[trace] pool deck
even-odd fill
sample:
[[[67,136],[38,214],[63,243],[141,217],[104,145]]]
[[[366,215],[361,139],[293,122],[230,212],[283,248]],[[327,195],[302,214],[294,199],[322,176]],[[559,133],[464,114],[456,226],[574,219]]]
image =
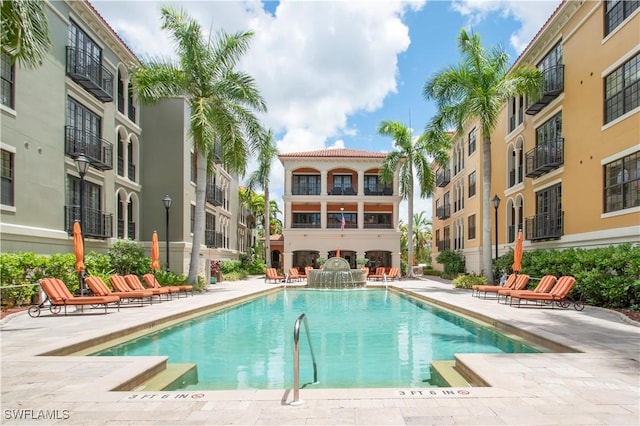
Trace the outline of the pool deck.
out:
[[[162,364],[165,357],[130,357],[38,356],[44,353],[158,321],[164,318],[276,287],[257,277],[237,282],[224,282],[213,285],[204,293],[150,306],[112,310],[106,315],[53,316],[45,310],[40,318],[30,318],[25,312],[10,316],[0,321],[1,391],[1,424],[40,425],[214,425],[227,424],[250,425],[542,425],[640,425],[640,327],[614,312],[587,306],[582,312],[566,309],[515,308],[470,296],[470,291],[454,289],[450,284],[427,279],[403,280],[390,284],[442,303],[458,306],[492,321],[507,324],[578,351],[567,353],[518,354],[461,354],[456,360],[474,372],[491,387],[396,389],[300,389],[301,405],[290,405],[292,390],[267,391],[263,390],[176,392],[110,391],[135,376],[144,376],[149,369]]]

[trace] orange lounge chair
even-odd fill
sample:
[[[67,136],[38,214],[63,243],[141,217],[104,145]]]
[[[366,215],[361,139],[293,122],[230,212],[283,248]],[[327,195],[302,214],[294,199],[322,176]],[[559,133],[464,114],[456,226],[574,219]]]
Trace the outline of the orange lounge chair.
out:
[[[374,273],[368,275],[368,279],[379,280],[383,279],[385,272],[385,268],[383,267],[377,267]]]
[[[129,291],[125,292],[113,291],[109,289],[109,288],[99,276],[90,276],[85,279],[85,281],[93,293],[98,296],[119,296],[121,300],[125,300],[129,301],[134,300],[139,300],[142,306],[144,304],[144,300],[147,296],[151,301],[152,294],[145,295],[138,292]]]
[[[535,293],[519,291],[513,292],[511,295],[512,307],[514,298],[518,300],[517,307],[527,306],[529,301],[536,302],[531,306],[542,307],[548,307],[552,308],[557,305],[563,308],[568,308],[572,303],[576,310],[580,311],[585,308],[582,302],[574,300],[569,294],[576,282],[575,278],[571,276],[563,276],[558,279],[556,284],[549,293]],[[523,300],[527,302],[523,306],[522,302]]]
[[[124,280],[129,288],[135,291],[152,291],[153,295],[158,297],[158,299],[161,303],[162,297],[160,296],[165,295],[165,300],[170,300],[172,293],[168,288],[152,288],[148,289],[143,286],[138,276],[134,274],[129,274],[124,276]]]
[[[302,279],[302,277],[298,271],[298,269],[294,267],[293,267],[289,269],[288,278],[289,282],[294,281],[301,281]]]
[[[496,293],[497,295],[498,290],[503,289],[514,289],[515,284],[516,280],[518,274],[510,274],[503,286],[497,285],[472,285],[472,296],[479,297],[480,293],[484,293],[484,297],[486,298],[487,293]]]
[[[148,289],[153,289],[164,288],[168,289],[172,294],[175,293],[179,297],[179,293],[184,293],[186,297],[189,293],[193,294],[193,285],[177,285],[163,286],[157,281],[156,277],[152,274],[143,274],[143,280]]]
[[[527,290],[523,289],[519,290],[515,289],[503,289],[498,290],[498,302],[500,302],[500,296],[505,296],[505,305],[513,292],[522,292],[541,293],[545,293],[549,292],[553,288],[557,281],[556,277],[552,275],[544,275],[540,280],[537,286],[532,290]]]
[[[55,278],[43,278],[40,283],[42,289],[46,295],[46,299],[38,305],[31,306],[28,311],[30,317],[38,317],[42,309],[48,300],[50,303],[49,310],[54,314],[58,314],[63,306],[64,308],[64,315],[67,315],[67,306],[103,305],[106,313],[109,304],[117,304],[118,310],[120,305],[120,298],[116,296],[74,296],[68,289],[62,280]]]
[[[266,268],[265,282],[270,281],[275,283],[282,282],[286,279],[284,275],[279,275],[276,270],[275,268]]]
[[[152,290],[148,289],[138,290],[134,290],[130,288],[123,276],[117,274],[109,276],[109,281],[111,285],[115,292],[121,293],[125,293],[138,296],[142,300],[148,297],[150,305],[152,303],[154,294]]]
[[[393,267],[391,268],[390,268],[388,273],[386,277],[388,281],[389,280],[398,280],[400,279],[399,272],[398,268],[394,267]]]

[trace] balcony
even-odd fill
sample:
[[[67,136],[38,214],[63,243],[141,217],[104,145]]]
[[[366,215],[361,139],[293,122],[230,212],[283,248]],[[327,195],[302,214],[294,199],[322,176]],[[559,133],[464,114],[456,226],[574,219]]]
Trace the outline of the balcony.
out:
[[[82,230],[83,236],[88,238],[105,239],[114,237],[112,228],[113,218],[112,214],[104,212],[91,208],[84,207],[83,212],[84,218],[80,221],[80,206],[76,205],[65,206],[65,224],[67,233],[72,236],[73,222],[77,220],[82,224]]]
[[[294,184],[292,188],[292,195],[320,195],[320,188],[319,184],[317,185],[300,184],[296,185]]]
[[[555,239],[560,239],[563,234],[563,225],[564,211],[557,211],[552,213],[545,213],[536,215],[525,220],[526,240],[537,241]]]
[[[66,46],[66,73],[77,83],[99,100],[103,102],[109,102],[113,101],[113,74],[102,65],[101,61],[97,59],[83,50],[70,46]]]
[[[357,191],[356,191],[351,187],[333,187],[331,191],[330,190],[330,195],[343,195],[347,196],[351,195],[357,195]]]
[[[393,229],[393,227],[391,223],[364,223],[364,229]]]
[[[439,207],[436,208],[436,217],[439,219],[446,219],[450,217],[450,204],[446,204],[446,205]]]
[[[298,229],[319,229],[321,224],[317,223],[307,223],[297,222],[291,224],[291,228]]]
[[[223,234],[214,230],[210,229],[205,229],[205,245],[210,248],[220,248],[224,247],[223,243],[224,241]]]
[[[440,252],[450,249],[450,242],[447,238],[446,240],[437,240],[436,243],[436,247],[439,253]]]
[[[206,191],[206,202],[218,207],[223,205],[224,195],[223,189],[219,186],[215,185],[207,184]]]
[[[444,187],[450,183],[451,174],[451,170],[449,169],[445,169],[447,170],[440,170],[436,171],[436,186],[439,187]]]
[[[553,169],[557,168],[563,164],[563,152],[564,138],[559,138],[553,141],[549,141],[538,145],[533,149],[527,152],[525,155],[526,177],[532,178],[536,178],[548,172]]]
[[[391,187],[386,187],[378,185],[378,186],[374,188],[372,187],[365,187],[364,190],[364,195],[367,196],[392,196],[393,194],[393,188]]]
[[[531,115],[535,115],[539,112],[554,99],[562,93],[564,89],[564,65],[557,65],[543,70],[543,80],[542,95],[528,106],[526,110],[526,114]]]
[[[109,170],[113,168],[112,163],[113,145],[99,137],[100,136],[86,130],[69,126],[65,126],[65,153],[74,158],[83,153],[89,160],[92,166],[100,170]]]

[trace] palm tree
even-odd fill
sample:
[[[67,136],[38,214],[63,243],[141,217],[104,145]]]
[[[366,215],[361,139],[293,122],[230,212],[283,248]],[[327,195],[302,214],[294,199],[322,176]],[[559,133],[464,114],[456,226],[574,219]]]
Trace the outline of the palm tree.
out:
[[[500,111],[507,99],[524,94],[534,98],[540,91],[543,74],[534,67],[523,66],[508,73],[508,56],[503,49],[497,48],[487,51],[481,46],[480,37],[476,34],[469,34],[463,28],[458,37],[458,47],[462,56],[461,63],[438,72],[425,83],[423,91],[424,98],[436,100],[438,107],[438,111],[432,122],[433,127],[454,126],[460,135],[465,123],[475,120],[479,121],[483,136],[482,153],[483,164],[482,175],[483,203],[482,202],[483,234],[482,263],[485,276],[489,282],[494,282],[492,269],[490,205],[491,185],[491,141],[490,136],[497,122]]]
[[[424,260],[426,256],[425,250],[425,246],[431,239],[431,221],[426,216],[424,211],[422,211],[413,215],[414,228],[413,241],[415,245],[415,257],[419,260]]]
[[[414,174],[418,179],[418,189],[421,197],[427,197],[433,192],[434,184],[434,177],[430,165],[429,155],[433,157],[439,162],[446,160],[449,147],[448,134],[440,131],[436,128],[430,129],[418,137],[414,143],[412,139],[410,130],[403,123],[384,120],[378,127],[378,133],[384,136],[389,136],[393,138],[395,143],[395,149],[388,154],[383,161],[380,174],[381,179],[383,183],[391,183],[397,169],[399,173],[400,193],[402,199],[408,200],[408,235],[410,239],[413,234],[413,210]],[[408,276],[413,277],[412,261],[413,257],[413,244],[409,241],[407,245]]]
[[[0,15],[1,19],[0,30],[0,46],[2,46],[2,52],[8,55],[12,64],[17,61],[26,68],[35,69],[42,64],[52,46],[49,34],[49,27],[46,12],[47,5],[45,1],[22,0],[0,1]]]
[[[196,200],[191,258],[187,282],[193,283],[197,282],[200,248],[204,227],[206,181],[215,142],[220,144],[222,151],[222,164],[228,171],[245,175],[249,154],[259,143],[263,130],[253,112],[266,112],[266,106],[251,75],[233,69],[249,47],[252,32],[242,32],[231,34],[221,31],[211,38],[205,38],[198,22],[179,9],[162,7],[162,29],[169,31],[177,49],[178,63],[168,63],[160,59],[149,59],[133,71],[133,83],[139,97],[143,103],[157,103],[164,99],[184,96],[190,105],[190,132],[196,157]]]
[[[268,130],[258,144],[258,167],[250,176],[248,182],[248,186],[250,190],[254,187],[258,186],[262,188],[264,192],[264,212],[271,213],[269,195],[269,187],[271,168],[273,161],[278,156],[278,151],[273,139],[273,134],[271,130]],[[270,222],[270,218],[271,214],[264,214],[265,240],[266,266],[271,268],[270,243],[270,237],[271,233]]]

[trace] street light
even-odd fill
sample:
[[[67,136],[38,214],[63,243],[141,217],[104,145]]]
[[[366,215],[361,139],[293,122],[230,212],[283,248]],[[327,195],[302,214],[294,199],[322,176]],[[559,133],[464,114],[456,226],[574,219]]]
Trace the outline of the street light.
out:
[[[493,197],[492,201],[495,211],[495,258],[497,261],[498,257],[498,209],[501,201],[497,194]]]
[[[85,233],[84,212],[84,179],[90,163],[89,159],[82,153],[75,158],[75,160],[80,179],[79,198],[79,222],[81,231],[83,246],[84,251],[84,237]],[[80,293],[83,297],[85,294],[84,271],[81,271],[80,276]]]
[[[172,200],[170,196],[166,195],[163,199],[163,203],[165,207],[166,213],[166,262],[167,272],[169,269],[169,210],[172,204]]]

